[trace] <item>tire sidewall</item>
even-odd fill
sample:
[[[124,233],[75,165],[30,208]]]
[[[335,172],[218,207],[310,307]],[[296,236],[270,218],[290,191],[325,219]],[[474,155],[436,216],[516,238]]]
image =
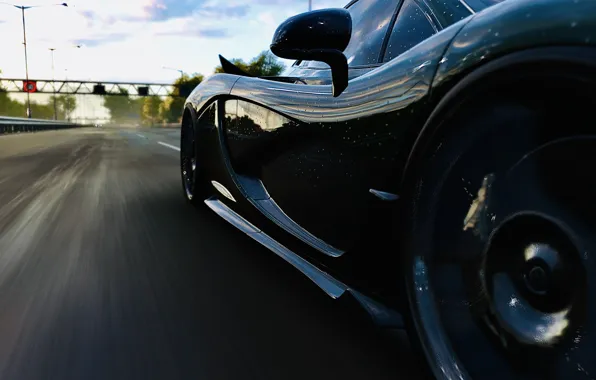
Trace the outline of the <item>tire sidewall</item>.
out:
[[[443,121],[439,126],[431,141],[427,142],[425,151],[419,156],[422,160],[417,167],[418,176],[406,189],[405,196],[407,202],[404,206],[405,218],[408,222],[402,242],[403,252],[402,261],[405,295],[405,322],[412,348],[420,354],[421,361],[429,377],[444,378],[436,358],[432,351],[426,333],[421,325],[418,300],[414,289],[416,257],[425,257],[433,251],[434,244],[433,238],[436,220],[438,216],[439,196],[444,189],[443,186],[453,167],[458,163],[462,154],[488,133],[496,131],[505,126],[512,130],[512,122],[520,127],[540,124],[536,109],[513,101],[499,104],[474,107],[472,112],[455,114],[448,121]],[[495,149],[499,147],[487,147],[487,149]]]
[[[181,133],[180,146],[181,148],[179,161],[181,181],[183,195],[187,202],[188,202],[195,206],[202,204],[205,198],[205,189],[203,175],[200,163],[199,140],[198,129],[195,120],[189,115],[187,120],[183,120],[181,127]],[[192,188],[192,198],[188,197],[186,189],[186,181],[184,177],[183,158],[184,137],[185,129],[191,129],[194,136],[194,158],[196,162],[196,168],[190,185]]]

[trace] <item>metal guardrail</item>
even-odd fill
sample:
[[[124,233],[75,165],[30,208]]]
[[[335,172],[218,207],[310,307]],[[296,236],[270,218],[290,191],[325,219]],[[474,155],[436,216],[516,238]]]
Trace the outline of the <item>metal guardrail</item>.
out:
[[[69,129],[81,127],[82,126],[64,121],[45,120],[22,118],[0,117],[0,135],[6,134],[23,133],[42,131],[62,129]]]

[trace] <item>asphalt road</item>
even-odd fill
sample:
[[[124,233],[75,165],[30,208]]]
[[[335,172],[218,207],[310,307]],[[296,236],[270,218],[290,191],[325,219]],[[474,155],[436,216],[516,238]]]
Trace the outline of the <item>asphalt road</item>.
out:
[[[330,299],[292,267],[208,211],[197,211],[184,204],[178,170],[178,131],[110,128],[44,132],[31,134],[0,136],[0,379],[102,379],[277,379],[408,379],[420,376],[402,336],[378,331],[350,307]]]

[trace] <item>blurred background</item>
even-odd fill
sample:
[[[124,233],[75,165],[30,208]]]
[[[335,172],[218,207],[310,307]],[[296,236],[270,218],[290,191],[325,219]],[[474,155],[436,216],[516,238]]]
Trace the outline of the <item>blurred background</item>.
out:
[[[276,27],[288,17],[313,9],[344,6],[347,0],[268,0],[219,2],[211,0],[126,0],[73,0],[64,5],[39,0],[23,1],[0,2],[0,81],[0,116],[27,117],[29,103],[31,118],[65,120],[81,124],[117,124],[123,126],[165,126],[177,124],[184,100],[196,85],[219,69],[218,53],[255,75],[277,75],[293,62],[275,58],[267,49]],[[26,37],[26,58],[23,44]]]

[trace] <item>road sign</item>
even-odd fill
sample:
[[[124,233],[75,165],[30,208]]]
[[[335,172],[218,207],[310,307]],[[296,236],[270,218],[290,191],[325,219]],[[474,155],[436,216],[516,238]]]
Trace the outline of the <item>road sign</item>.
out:
[[[93,90],[93,94],[98,95],[103,95],[107,94],[106,91],[105,87],[104,85],[96,84],[98,85],[94,85]]]
[[[92,95],[100,95],[132,96],[136,95],[145,96],[168,96],[179,97],[179,84],[126,82],[106,82],[71,80],[25,79],[23,78],[6,78],[0,77],[0,87],[4,92],[21,93],[25,92],[25,82],[35,82],[35,93],[53,94]],[[143,95],[145,90],[142,88],[147,88],[147,95]],[[188,94],[194,89],[191,85]]]
[[[28,81],[23,81],[23,90],[24,92],[33,93],[37,92],[37,85],[36,81],[30,81],[32,80]]]

